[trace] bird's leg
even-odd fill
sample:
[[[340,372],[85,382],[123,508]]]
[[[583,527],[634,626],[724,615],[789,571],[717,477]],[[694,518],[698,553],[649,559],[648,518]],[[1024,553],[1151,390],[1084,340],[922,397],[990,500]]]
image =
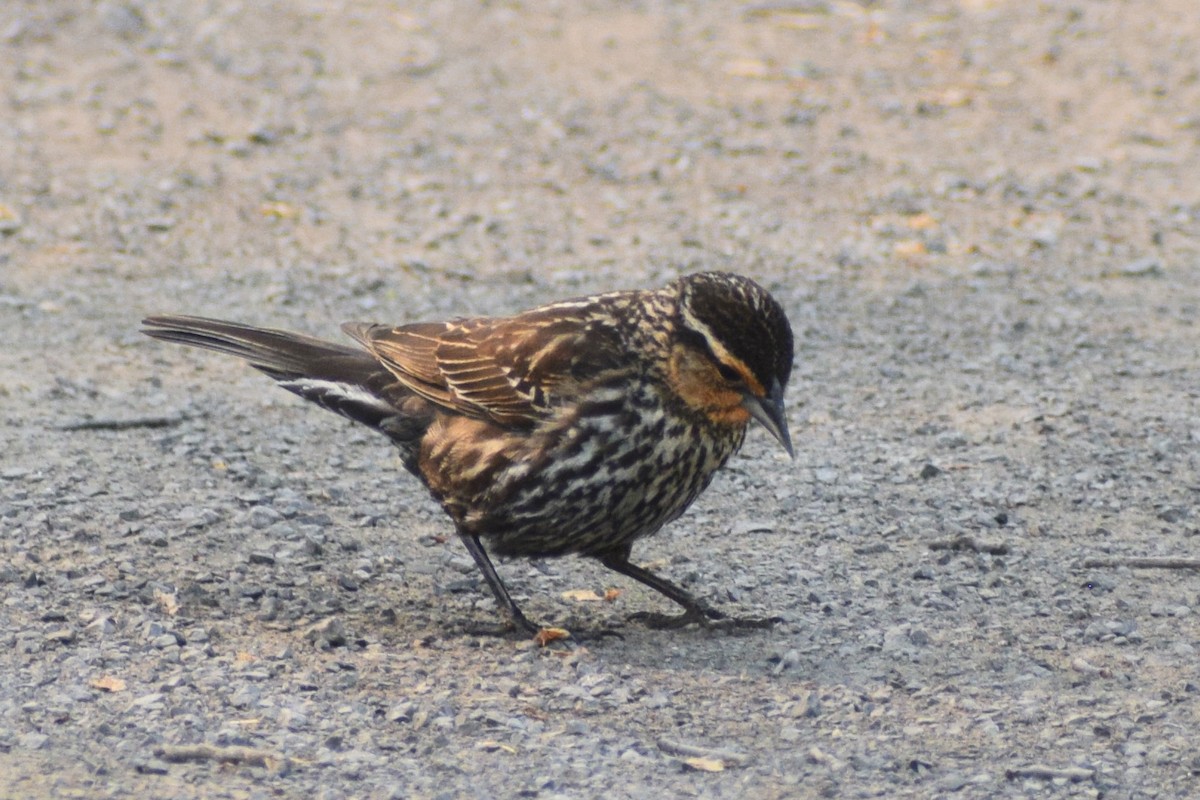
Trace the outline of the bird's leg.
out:
[[[501,610],[508,618],[513,628],[535,636],[539,631],[539,627],[530,622],[512,599],[481,543],[478,536],[460,532],[460,537],[482,573],[492,592]]]
[[[773,618],[727,618],[724,613],[710,606],[668,580],[630,562],[631,546],[626,545],[601,557],[600,561],[606,567],[635,580],[657,591],[683,607],[685,613],[673,616],[642,612],[632,616],[655,628],[669,628],[680,627],[696,622],[705,627],[732,628],[763,628],[770,627],[780,620]]]
[[[684,617],[688,618],[684,623],[705,619],[721,619],[725,615],[696,598],[682,588],[646,569],[633,564],[629,559],[631,552],[631,546],[625,546],[604,556],[600,560],[604,566],[650,587],[677,603],[685,609]]]

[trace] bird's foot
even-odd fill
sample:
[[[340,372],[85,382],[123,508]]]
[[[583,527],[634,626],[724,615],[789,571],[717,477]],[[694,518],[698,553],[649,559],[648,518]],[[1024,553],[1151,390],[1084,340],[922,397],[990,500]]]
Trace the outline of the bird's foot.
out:
[[[466,635],[485,637],[509,639],[517,641],[526,641],[531,639],[543,647],[555,644],[571,647],[610,638],[624,639],[624,635],[618,631],[610,629],[590,630],[573,630],[552,626],[538,626],[522,616],[518,619],[511,619],[503,623],[493,624],[481,624],[469,623],[464,626],[463,631]]]
[[[652,629],[660,630],[677,629],[693,624],[704,626],[713,622],[726,619],[726,614],[702,603],[698,603],[687,607],[682,614],[665,614],[657,612],[637,612],[628,616],[631,621],[639,622]]]
[[[672,615],[653,612],[640,612],[630,615],[630,620],[642,623],[647,627],[655,630],[676,629],[695,624],[704,629],[728,631],[770,628],[783,621],[780,617],[757,618],[730,617],[716,609],[706,606],[697,606],[688,609],[681,614]]]
[[[525,639],[539,636],[543,631],[555,629],[544,628],[533,623],[515,606],[506,613],[504,622],[494,623],[479,623],[469,622],[464,625],[464,632],[469,635],[498,638]]]
[[[728,617],[717,620],[708,620],[701,624],[708,630],[731,631],[739,631],[769,629],[785,620],[781,617]]]
[[[462,632],[469,636],[520,640],[529,638],[538,632],[539,628],[535,627],[528,629],[514,625],[512,622],[496,623],[472,623],[463,624]]]

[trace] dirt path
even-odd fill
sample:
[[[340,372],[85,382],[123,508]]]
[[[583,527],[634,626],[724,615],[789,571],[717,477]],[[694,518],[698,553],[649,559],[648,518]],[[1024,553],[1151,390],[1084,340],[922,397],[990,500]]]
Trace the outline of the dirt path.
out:
[[[1200,22],[1192,0],[1075,2],[633,4],[323,3],[51,2],[0,5],[0,409],[0,797],[1153,797],[1199,796],[1200,576],[1177,560],[1199,558]],[[788,307],[800,345],[788,410],[799,457],[790,463],[761,431],[686,517],[634,554],[726,608],[784,617],[776,630],[743,636],[651,631],[624,619],[662,601],[590,564],[571,560],[500,567],[527,612],[583,631],[615,627],[624,635],[561,651],[468,634],[494,609],[444,518],[376,437],[306,407],[239,364],[150,342],[136,332],[146,312],[199,312],[333,336],[344,319],[397,321],[515,310],[556,297],[661,282],[685,270],[742,271],[766,283]],[[577,589],[621,589],[614,603],[579,601]],[[1131,556],[1177,559],[1162,569],[1121,566]]]

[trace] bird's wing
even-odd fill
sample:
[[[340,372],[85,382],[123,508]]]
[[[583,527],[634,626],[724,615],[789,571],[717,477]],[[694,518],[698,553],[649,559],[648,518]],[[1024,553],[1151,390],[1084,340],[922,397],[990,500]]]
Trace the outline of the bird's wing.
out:
[[[586,306],[570,304],[547,307],[508,318],[470,318],[441,323],[419,323],[396,327],[358,323],[344,324],[343,329],[367,348],[393,374],[416,393],[450,410],[517,428],[532,426],[578,394],[586,384],[610,370],[621,368],[626,361],[614,326]]]

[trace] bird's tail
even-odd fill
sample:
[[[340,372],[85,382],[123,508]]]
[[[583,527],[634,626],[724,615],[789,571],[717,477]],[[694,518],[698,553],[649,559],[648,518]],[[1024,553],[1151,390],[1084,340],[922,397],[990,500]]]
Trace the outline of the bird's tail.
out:
[[[199,317],[173,316],[151,316],[143,321],[142,332],[156,339],[207,349],[235,356],[271,377],[282,387],[323,407],[397,438],[394,428],[397,416],[405,414],[405,404],[413,396],[372,355],[360,349],[294,333]]]

